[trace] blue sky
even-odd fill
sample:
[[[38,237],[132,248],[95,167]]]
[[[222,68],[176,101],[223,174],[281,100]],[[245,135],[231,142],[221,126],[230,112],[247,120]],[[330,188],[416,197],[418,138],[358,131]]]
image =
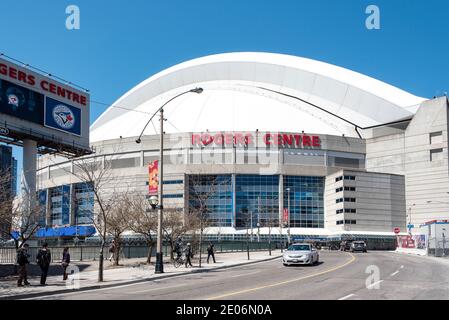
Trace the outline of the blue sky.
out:
[[[92,100],[111,103],[132,87],[160,70],[186,60],[210,54],[235,51],[263,51],[290,54],[320,60],[357,71],[394,85],[419,96],[430,97],[449,91],[449,0],[342,0],[316,1],[294,0],[193,0],[189,1],[177,0],[158,1],[146,0],[113,1],[61,0],[21,0],[1,4],[0,34],[1,38],[0,51],[90,89]],[[368,30],[365,26],[365,9],[372,3],[380,8],[381,30]],[[66,6],[74,4],[81,9],[81,30],[66,30]],[[93,103],[91,107],[91,123],[105,110],[106,106]],[[21,149],[15,149],[15,154],[21,160]]]

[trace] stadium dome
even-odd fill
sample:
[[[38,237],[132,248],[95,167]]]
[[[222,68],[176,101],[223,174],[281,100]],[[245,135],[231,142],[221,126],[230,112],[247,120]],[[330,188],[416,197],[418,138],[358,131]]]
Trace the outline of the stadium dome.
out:
[[[355,126],[362,128],[411,118],[425,99],[418,97],[385,83],[353,71],[319,61],[289,55],[266,53],[245,52],[212,55],[184,62],[162,71],[139,84],[121,97],[100,116],[91,126],[91,142],[129,137],[138,136],[151,115],[164,103],[179,93],[198,87],[205,89],[202,94],[189,93],[174,100],[165,107],[165,116],[167,120],[164,129],[166,133],[217,131],[252,131],[259,130],[277,132],[297,132],[304,131],[309,133],[352,136],[357,137]],[[158,125],[154,123],[146,128],[145,135],[158,134]]]

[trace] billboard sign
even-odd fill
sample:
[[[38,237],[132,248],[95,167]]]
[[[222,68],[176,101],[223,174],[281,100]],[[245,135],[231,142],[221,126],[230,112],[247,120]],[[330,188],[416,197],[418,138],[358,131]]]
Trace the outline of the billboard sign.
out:
[[[80,136],[81,134],[81,109],[75,107],[68,104],[62,103],[49,97],[46,97],[45,112],[45,121],[44,125],[51,128],[62,131],[74,134]]]
[[[159,182],[158,175],[159,170],[158,169],[158,160],[155,160],[149,164],[149,195],[157,195],[158,193]]]
[[[89,94],[72,86],[57,81],[50,75],[46,76],[30,70],[0,57],[0,125],[4,130],[0,131],[0,140],[7,141],[5,137],[14,141],[21,141],[28,139],[37,141],[39,146],[53,149],[75,155],[91,153],[89,145]]]
[[[38,93],[17,85],[5,80],[0,80],[0,112],[6,114],[41,125],[43,124],[44,106],[44,96]]]

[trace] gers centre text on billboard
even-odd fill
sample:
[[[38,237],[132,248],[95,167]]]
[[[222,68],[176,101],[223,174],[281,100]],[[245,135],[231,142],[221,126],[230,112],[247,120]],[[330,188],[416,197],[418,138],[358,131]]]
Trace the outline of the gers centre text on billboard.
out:
[[[37,91],[43,91],[47,93],[51,93],[59,97],[67,100],[73,103],[77,103],[83,106],[87,106],[88,100],[87,95],[81,94],[59,84],[54,82],[47,79],[37,79],[36,75],[32,74],[29,72],[21,70],[5,61],[0,60],[0,74],[8,78],[13,82],[17,82],[16,81]]]
[[[8,134],[0,134],[9,141],[20,141],[26,139],[38,141],[40,146],[45,146],[67,152],[73,155],[79,155],[91,153],[89,145],[89,94],[72,86],[54,80],[51,76],[38,73],[4,59],[0,57],[0,123]]]

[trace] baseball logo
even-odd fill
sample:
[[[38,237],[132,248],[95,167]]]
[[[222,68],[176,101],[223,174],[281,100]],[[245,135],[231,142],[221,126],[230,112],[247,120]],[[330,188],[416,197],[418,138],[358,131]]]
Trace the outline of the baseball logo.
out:
[[[65,129],[72,129],[75,124],[75,117],[71,109],[64,105],[60,104],[54,107],[53,112],[52,111],[54,121],[62,128]]]

